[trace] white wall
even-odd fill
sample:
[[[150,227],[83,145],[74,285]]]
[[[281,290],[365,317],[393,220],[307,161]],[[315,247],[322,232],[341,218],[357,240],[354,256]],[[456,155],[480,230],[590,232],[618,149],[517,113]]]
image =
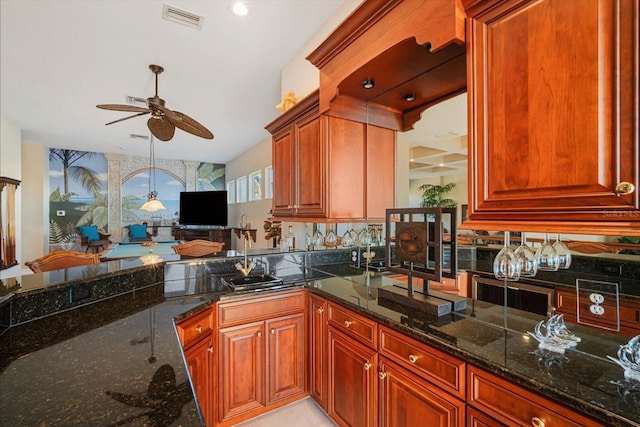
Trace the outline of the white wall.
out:
[[[4,116],[0,116],[0,176],[10,178],[17,180],[22,180],[21,147],[21,129],[8,118]],[[22,208],[21,198],[23,193],[23,184],[17,186],[15,204],[16,208],[15,215],[16,256],[18,263],[23,262],[21,253],[22,243],[22,238],[21,234],[22,226],[22,222],[21,218]],[[0,271],[0,278],[16,277],[20,274],[21,266],[19,265]],[[1,191],[2,199],[0,202],[2,206],[6,206],[6,191]]]
[[[29,171],[22,184],[22,229],[21,240],[29,243],[22,245],[22,263],[38,258],[48,251],[48,242],[49,234],[48,217],[49,203],[48,198],[49,192],[48,157],[49,149],[41,144],[22,142],[22,169]],[[34,165],[45,165],[42,167],[34,167]]]

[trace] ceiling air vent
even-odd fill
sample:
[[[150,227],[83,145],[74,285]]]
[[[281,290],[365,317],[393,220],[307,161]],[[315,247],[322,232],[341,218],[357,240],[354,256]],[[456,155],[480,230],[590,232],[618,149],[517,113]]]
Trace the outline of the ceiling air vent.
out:
[[[164,3],[163,8],[163,18],[167,20],[179,23],[193,28],[200,29],[202,28],[204,17],[175,7]]]

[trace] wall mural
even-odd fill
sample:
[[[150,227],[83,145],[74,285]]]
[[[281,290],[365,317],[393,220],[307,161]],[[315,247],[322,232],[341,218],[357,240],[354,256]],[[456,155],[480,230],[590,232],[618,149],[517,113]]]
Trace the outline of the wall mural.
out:
[[[76,227],[83,225],[95,224],[102,232],[108,232],[107,199],[106,187],[107,177],[107,161],[104,155],[99,153],[61,149],[49,149],[49,187],[52,191],[49,197],[49,214],[50,234],[49,243],[60,245],[65,249],[70,249],[79,238]]]
[[[103,153],[58,149],[49,149],[49,183],[51,191],[49,198],[50,251],[58,249],[79,249],[79,241],[78,226],[95,224],[101,232],[109,233],[108,200],[108,173],[109,163]],[[161,222],[164,226],[177,222],[179,211],[179,192],[185,191],[186,171],[182,161],[170,161],[176,167],[170,167],[163,170],[156,165],[155,186],[159,198],[167,209],[152,213],[143,211],[138,208],[146,201],[149,190],[149,166],[142,167],[121,184],[121,217],[119,222],[123,225],[146,222],[150,224]],[[197,167],[195,189],[200,191],[225,189],[225,165],[201,162]],[[135,164],[142,160],[144,165],[148,160],[131,157],[120,162],[124,164]]]

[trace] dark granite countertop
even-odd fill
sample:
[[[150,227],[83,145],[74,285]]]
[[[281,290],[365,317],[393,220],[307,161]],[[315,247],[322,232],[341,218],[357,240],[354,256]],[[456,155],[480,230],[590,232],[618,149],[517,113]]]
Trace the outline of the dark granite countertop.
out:
[[[94,299],[92,291],[81,306],[63,307],[59,313],[13,325],[0,335],[0,425],[121,425],[196,426],[200,423],[173,323],[223,298],[240,297],[216,286],[216,275],[233,273],[237,258],[218,258],[214,260],[181,261],[165,264],[162,281],[156,280],[156,266],[141,266],[139,271],[149,282],[143,286],[132,276],[127,280],[138,283],[111,296]],[[606,355],[615,355],[619,346],[627,342],[626,338],[571,324],[570,330],[584,338],[577,348],[557,357],[549,357],[537,351],[537,344],[526,335],[542,317],[470,299],[464,312],[436,318],[377,297],[378,288],[400,284],[382,274],[367,276],[348,265],[348,253],[308,253],[273,254],[258,260],[261,271],[283,276],[288,284],[305,282],[307,289],[347,306],[386,325],[549,397],[614,426],[640,426],[640,386],[624,382],[622,368],[606,359]],[[79,281],[63,295],[73,296],[73,290],[87,285]],[[102,278],[116,285],[116,270]],[[306,266],[300,262],[301,257],[307,257]],[[166,404],[153,407],[152,402]]]

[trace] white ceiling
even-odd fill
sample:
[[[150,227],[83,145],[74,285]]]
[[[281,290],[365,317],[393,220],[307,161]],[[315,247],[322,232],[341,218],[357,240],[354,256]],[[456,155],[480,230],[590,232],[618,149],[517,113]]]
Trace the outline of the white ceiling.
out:
[[[214,140],[204,140],[177,129],[174,138],[168,144],[156,144],[156,157],[225,163],[270,136],[263,127],[279,114],[275,107],[280,101],[280,70],[342,4],[344,0],[250,0],[251,15],[241,18],[230,12],[231,0],[186,1],[167,0],[168,4],[204,17],[203,29],[195,29],[162,19],[163,0],[0,0],[0,47],[0,113],[21,128],[23,140],[57,148],[147,156],[149,148],[147,141],[129,138],[130,134],[148,135],[147,115],[108,126],[104,124],[131,114],[97,109],[96,104],[126,104],[126,96],[146,98],[155,94],[154,76],[148,67],[151,63],[161,65],[166,69],[159,77],[159,96],[165,100],[167,108],[183,112],[201,123],[215,134]]]

